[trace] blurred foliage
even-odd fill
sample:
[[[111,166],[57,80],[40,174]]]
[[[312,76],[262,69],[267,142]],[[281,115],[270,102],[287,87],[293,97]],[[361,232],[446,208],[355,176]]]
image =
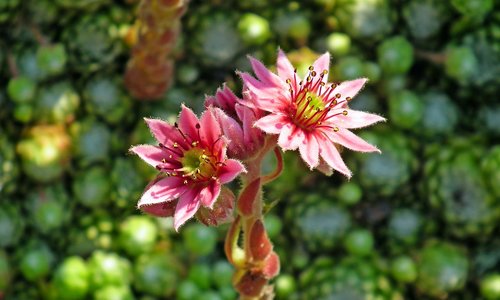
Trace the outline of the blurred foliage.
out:
[[[178,234],[173,232],[171,219],[154,219],[137,211],[134,205],[156,171],[128,153],[129,146],[152,141],[142,117],[159,117],[170,120],[177,115],[181,102],[201,112],[205,94],[213,94],[224,81],[237,91],[241,83],[233,70],[249,71],[248,54],[273,66],[279,46],[287,52],[299,71],[305,70],[320,52],[332,52],[331,80],[338,81],[367,76],[371,81],[350,104],[355,109],[380,113],[389,121],[359,134],[382,149],[382,154],[354,154],[346,150],[342,153],[355,176],[349,181],[337,174],[328,177],[309,171],[294,153],[286,153],[284,174],[266,187],[265,198],[270,203],[279,199],[264,222],[282,262],[282,274],[275,279],[277,299],[500,299],[500,149],[498,143],[500,136],[500,1],[488,0],[316,0],[312,1],[256,0],[192,0],[182,20],[182,31],[172,53],[176,66],[169,90],[155,102],[139,102],[124,89],[123,76],[130,53],[138,1],[80,0],[0,0],[0,241],[0,299],[191,299],[237,299],[231,284],[232,269],[221,252],[226,226],[217,229],[190,222]]]

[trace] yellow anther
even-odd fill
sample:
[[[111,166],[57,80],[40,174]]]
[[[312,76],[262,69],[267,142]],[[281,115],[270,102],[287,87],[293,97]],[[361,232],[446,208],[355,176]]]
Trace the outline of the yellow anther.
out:
[[[336,132],[340,131],[339,130],[339,128],[335,126],[334,128],[333,126],[333,131]]]
[[[314,67],[313,66],[309,66],[308,70],[309,69],[311,71],[315,70],[314,69]]]
[[[345,116],[348,115],[348,111],[346,110],[345,110],[341,113]]]
[[[341,96],[340,92],[339,94],[338,92],[335,96],[336,98],[340,98]]]
[[[353,99],[350,97],[346,97],[346,101],[351,101]]]

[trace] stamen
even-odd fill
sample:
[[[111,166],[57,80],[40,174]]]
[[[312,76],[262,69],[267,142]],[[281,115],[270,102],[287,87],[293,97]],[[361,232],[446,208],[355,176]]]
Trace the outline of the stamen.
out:
[[[175,129],[176,128],[183,138],[184,141],[187,141],[187,137],[179,127],[177,122],[175,122],[174,125]],[[184,146],[183,147],[184,149]]]
[[[159,147],[170,151],[171,152],[177,155],[182,156],[182,152],[178,152],[173,149],[166,146],[162,143],[159,143]]]

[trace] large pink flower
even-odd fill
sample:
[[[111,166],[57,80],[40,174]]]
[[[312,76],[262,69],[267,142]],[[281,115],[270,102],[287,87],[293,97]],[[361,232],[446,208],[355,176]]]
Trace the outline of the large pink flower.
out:
[[[182,106],[182,110],[179,116],[178,124],[172,125],[158,119],[149,119],[145,120],[155,138],[159,142],[159,146],[145,145],[135,146],[129,149],[162,173],[148,186],[138,203],[139,209],[156,216],[174,216],[174,226],[176,230],[195,214],[201,206],[212,209],[221,191],[221,185],[230,182],[246,169],[239,161],[226,158],[227,139],[222,135],[221,129],[211,110],[206,110],[199,120],[188,107]]]
[[[225,84],[222,89],[218,89],[215,96],[207,96],[205,102],[206,108],[213,107],[214,114],[222,129],[224,134],[230,141],[228,148],[228,156],[243,160],[253,156],[260,150],[264,143],[264,133],[253,125],[257,119],[263,116],[263,111],[239,104],[244,100],[238,98]]]
[[[246,90],[252,100],[250,105],[269,113],[257,121],[253,125],[270,134],[278,134],[278,145],[284,150],[294,150],[298,148],[301,156],[311,169],[316,168],[326,173],[331,173],[332,168],[350,177],[351,173],[345,164],[336,146],[338,144],[356,151],[371,152],[379,150],[354,134],[349,129],[364,127],[386,119],[377,115],[349,109],[348,103],[363,87],[367,79],[359,79],[338,83],[327,83],[330,57],[328,52],[319,57],[310,68],[306,78],[301,79],[281,49],[278,54],[277,65],[277,74],[271,72],[257,59],[249,58],[257,79],[246,73],[240,73]]]

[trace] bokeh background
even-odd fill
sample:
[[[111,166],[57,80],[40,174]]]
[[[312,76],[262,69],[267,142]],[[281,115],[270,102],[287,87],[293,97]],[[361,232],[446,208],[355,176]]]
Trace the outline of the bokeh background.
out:
[[[266,202],[275,204],[266,218],[266,225],[282,263],[281,275],[275,279],[277,299],[332,299],[336,300],[409,299],[500,299],[500,86],[500,2],[492,0],[321,0],[302,1],[230,0],[190,1],[177,38],[158,46],[168,54],[167,71],[172,73],[163,83],[170,88],[155,101],[146,101],[126,88],[123,78],[132,49],[142,44],[134,37],[141,27],[136,22],[139,1],[83,0],[0,0],[0,299],[180,299],[237,299],[231,285],[232,270],[221,250],[226,227],[211,228],[192,221],[175,234],[170,219],[157,219],[141,214],[134,205],[156,171],[126,152],[132,144],[153,142],[142,117],[176,118],[181,102],[201,112],[205,94],[214,94],[224,81],[237,92],[242,86],[234,70],[249,71],[248,53],[272,66],[279,46],[287,52],[300,73],[305,71],[318,55],[328,50],[332,56],[331,80],[340,81],[363,77],[371,79],[363,91],[352,101],[352,107],[384,115],[388,121],[357,133],[382,149],[382,155],[342,153],[354,174],[350,181],[338,174],[328,177],[307,170],[295,153],[286,153],[284,175],[266,187]],[[168,27],[175,18],[162,18],[158,24]]]

